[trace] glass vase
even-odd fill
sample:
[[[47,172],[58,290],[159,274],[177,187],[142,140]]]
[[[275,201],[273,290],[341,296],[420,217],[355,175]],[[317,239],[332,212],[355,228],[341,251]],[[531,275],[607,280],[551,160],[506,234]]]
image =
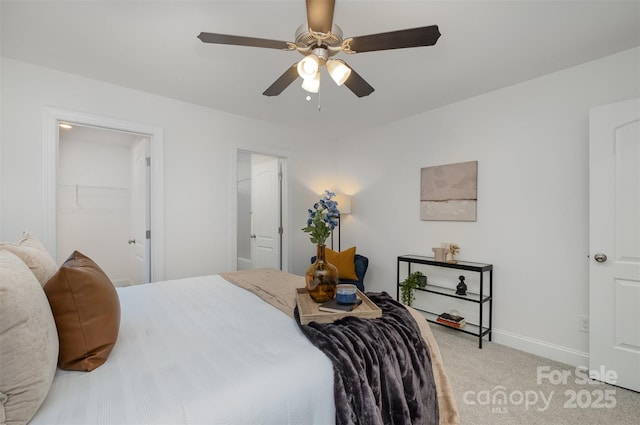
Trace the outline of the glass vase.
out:
[[[325,252],[325,245],[318,245],[317,250],[316,261],[307,269],[305,277],[306,283],[306,288],[312,300],[317,303],[329,301],[335,297],[339,276],[338,269],[334,266],[326,261]]]

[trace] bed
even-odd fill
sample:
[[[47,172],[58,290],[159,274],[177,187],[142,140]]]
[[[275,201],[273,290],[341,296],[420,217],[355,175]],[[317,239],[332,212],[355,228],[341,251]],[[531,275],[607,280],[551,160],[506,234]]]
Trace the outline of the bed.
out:
[[[45,399],[29,423],[34,425],[73,424],[333,424],[336,419],[332,362],[305,337],[294,317],[296,288],[304,286],[304,278],[271,268],[167,281],[116,289],[120,305],[120,323],[117,341],[104,363],[90,372],[57,369]],[[416,312],[410,309],[430,350],[437,391],[439,424],[457,424],[459,418],[438,348],[426,321]]]

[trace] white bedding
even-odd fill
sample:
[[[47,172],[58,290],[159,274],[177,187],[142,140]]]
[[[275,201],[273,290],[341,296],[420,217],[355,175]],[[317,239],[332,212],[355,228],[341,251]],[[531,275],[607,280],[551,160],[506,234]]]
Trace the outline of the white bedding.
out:
[[[122,311],[120,333],[113,351],[105,364],[90,373],[57,370],[52,387],[44,403],[30,423],[34,425],[78,424],[332,424],[335,420],[332,365],[329,359],[311,344],[289,317],[252,294],[215,275],[155,283],[118,289]]]

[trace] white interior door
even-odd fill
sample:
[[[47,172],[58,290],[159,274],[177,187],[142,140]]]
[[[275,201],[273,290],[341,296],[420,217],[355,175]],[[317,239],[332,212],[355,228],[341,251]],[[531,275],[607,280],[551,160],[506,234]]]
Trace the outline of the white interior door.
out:
[[[147,237],[147,231],[150,227],[150,165],[149,146],[150,142],[148,138],[144,137],[134,143],[131,148],[132,156],[131,206],[130,223],[129,254],[130,273],[133,284],[150,283],[150,241]]]
[[[590,369],[593,378],[640,392],[640,98],[629,101],[593,108],[590,118],[590,315]]]
[[[281,194],[280,183],[279,159],[276,157],[252,154],[251,167],[251,223],[252,229],[251,238],[252,264],[254,268],[261,268],[265,267],[279,269],[281,268],[280,259],[280,198]]]

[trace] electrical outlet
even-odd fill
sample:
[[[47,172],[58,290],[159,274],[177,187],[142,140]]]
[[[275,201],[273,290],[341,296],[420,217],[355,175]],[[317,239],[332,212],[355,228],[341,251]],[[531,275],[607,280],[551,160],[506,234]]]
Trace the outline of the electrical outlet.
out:
[[[589,317],[584,315],[578,315],[578,329],[579,331],[588,333],[589,331]]]

